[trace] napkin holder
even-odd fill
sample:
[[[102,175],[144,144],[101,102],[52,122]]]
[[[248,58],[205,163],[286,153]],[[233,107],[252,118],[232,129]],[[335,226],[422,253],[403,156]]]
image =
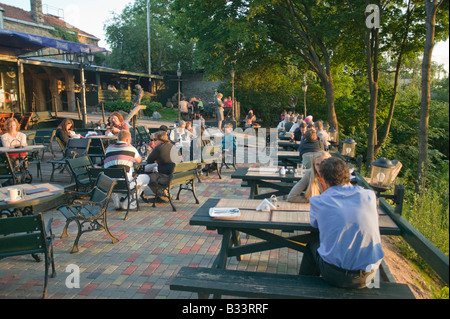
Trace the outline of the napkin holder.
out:
[[[276,206],[272,204],[269,200],[265,199],[256,207],[257,212],[258,211],[260,211],[269,212],[276,209]]]

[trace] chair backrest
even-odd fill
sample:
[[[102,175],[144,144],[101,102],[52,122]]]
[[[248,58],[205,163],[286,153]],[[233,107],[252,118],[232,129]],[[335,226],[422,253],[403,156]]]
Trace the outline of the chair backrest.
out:
[[[14,168],[10,159],[9,155],[6,153],[0,153],[0,179],[7,179],[12,181],[13,185],[17,184],[18,180],[14,170]]]
[[[45,230],[42,214],[35,215],[14,217],[4,218],[0,218],[0,257],[4,257],[36,253],[46,253],[46,246],[47,248]]]
[[[212,145],[208,144],[209,145],[205,145],[202,149],[202,162],[207,163],[217,162],[222,156],[222,145],[220,144],[216,145]]]
[[[120,168],[99,168],[93,167],[93,168],[88,169],[91,180],[95,179],[102,174],[103,174],[115,180],[116,180],[115,191],[129,191],[130,189],[130,183],[129,183],[127,174],[126,169],[122,167]]]
[[[20,120],[20,130],[25,130],[27,129],[32,117],[33,113],[31,112],[29,113],[24,113]]]
[[[56,131],[56,130],[51,129],[49,130],[44,129],[40,130],[37,130],[34,137],[33,142],[36,146],[36,144],[50,145],[53,141]]]
[[[117,181],[113,179],[102,173],[100,173],[96,179],[95,185],[91,194],[90,201],[103,204],[103,209],[106,209],[113,190],[117,182]]]
[[[198,166],[198,163],[192,162],[180,162],[182,163],[177,163],[175,166],[173,173],[183,172],[192,170],[196,170]]]
[[[89,169],[93,167],[93,165],[91,159],[87,156],[82,156],[77,158],[69,159],[67,161],[68,166],[74,178],[76,185],[77,189],[79,189],[81,185],[82,187],[81,180],[83,180],[90,179],[89,170]]]
[[[144,126],[137,126],[136,129],[139,135],[139,138],[141,142],[147,143],[149,142],[151,137],[149,133]]]
[[[91,156],[100,156],[98,155],[104,156],[105,154],[105,148],[101,138],[91,138],[88,154]]]
[[[69,158],[73,158],[83,156],[88,154],[90,144],[91,140],[89,139],[78,139],[70,138],[68,142],[66,147],[64,151],[64,157],[68,159]]]

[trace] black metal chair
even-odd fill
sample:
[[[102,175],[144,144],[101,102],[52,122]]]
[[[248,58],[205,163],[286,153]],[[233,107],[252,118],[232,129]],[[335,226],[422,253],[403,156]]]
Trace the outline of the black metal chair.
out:
[[[97,177],[95,185],[91,191],[87,193],[90,197],[86,200],[78,199],[79,200],[74,200],[72,204],[62,205],[57,208],[66,218],[66,223],[61,238],[65,238],[68,236],[67,231],[68,227],[71,222],[76,222],[78,229],[77,235],[72,249],[71,253],[75,253],[79,251],[78,244],[81,235],[86,232],[100,230],[105,230],[113,243],[117,243],[119,240],[110,233],[107,223],[107,212],[108,205],[113,189],[117,182],[117,180],[112,179],[104,174],[101,174]],[[88,224],[88,227],[84,228],[84,224]]]
[[[72,159],[78,157],[87,155],[89,150],[91,139],[69,139],[66,147],[64,150],[62,159],[48,161],[52,164],[52,171],[50,181],[53,181],[54,173],[57,168],[61,168],[60,174],[66,169],[67,165],[67,160]]]
[[[91,138],[88,155],[93,163],[97,164],[97,159],[100,159],[100,165],[103,165],[103,161],[105,157],[105,148],[102,139],[96,138]]]
[[[3,186],[13,185],[25,183],[30,183],[32,178],[25,165],[24,164],[24,160],[20,161],[17,165],[14,165],[10,157],[7,153],[0,153],[0,185]]]
[[[138,212],[139,210],[138,192],[137,185],[135,177],[131,180],[128,179],[127,171],[124,167],[116,168],[96,168],[94,167],[89,169],[89,173],[91,180],[95,179],[102,173],[118,181],[114,189],[114,193],[122,194],[126,195],[127,204],[127,208],[124,220],[126,220],[128,216],[130,205],[134,199],[136,202],[136,208]],[[134,182],[134,187],[130,186]]]
[[[67,160],[67,165],[70,171],[75,182],[76,191],[89,190],[92,188],[94,181],[90,178],[89,171],[90,168],[93,168],[93,164],[89,156],[83,156]]]
[[[0,218],[0,259],[8,257],[29,254],[43,253],[45,257],[45,276],[44,283],[43,298],[47,297],[47,286],[49,274],[49,267],[52,266],[52,273],[50,277],[53,278],[56,276],[53,252],[53,236],[51,228],[53,218],[49,220],[45,228],[42,214],[37,215],[23,216],[4,218]]]
[[[33,145],[38,145],[40,144],[45,146],[45,148],[41,151],[42,153],[40,157],[40,160],[42,160],[46,151],[50,150],[53,160],[55,156],[54,153],[52,146],[53,141],[55,136],[56,130],[52,129],[40,129],[42,130],[37,130],[33,139]]]

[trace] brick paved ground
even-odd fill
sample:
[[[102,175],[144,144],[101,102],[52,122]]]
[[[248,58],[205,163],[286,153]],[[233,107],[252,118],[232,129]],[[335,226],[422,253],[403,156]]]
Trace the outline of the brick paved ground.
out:
[[[108,223],[112,232],[121,242],[113,245],[104,231],[86,233],[81,237],[79,245],[80,252],[72,255],[70,251],[76,234],[76,225],[69,226],[69,238],[60,239],[65,219],[61,214],[53,210],[44,213],[45,221],[53,217],[52,229],[56,236],[54,244],[57,277],[48,279],[48,299],[86,299],[103,298],[152,299],[173,299],[196,298],[196,295],[186,292],[170,291],[169,282],[182,266],[196,266],[210,267],[220,247],[221,237],[216,231],[208,231],[203,227],[189,226],[189,219],[199,207],[188,193],[182,193],[180,201],[176,203],[178,211],[173,213],[170,204],[158,204],[157,208],[152,208],[150,204],[142,203],[140,212],[131,211],[127,221],[123,221],[124,211],[115,211],[111,206],[108,218]],[[29,255],[4,259],[0,261],[0,298],[41,298],[44,276],[44,262],[36,263]],[[242,262],[237,262],[235,258],[229,260],[228,268],[244,270],[295,274],[298,270],[301,254],[285,248],[244,256]],[[249,189],[240,187],[241,180],[231,180],[230,175],[233,170],[223,170],[222,180],[215,173],[201,177],[202,183],[196,184],[200,205],[208,198],[248,198]],[[76,264],[80,269],[80,288],[66,288],[66,282],[69,272],[65,272],[67,265]],[[55,183],[68,184],[69,176],[67,172],[55,175]],[[50,167],[48,163],[44,167],[44,182],[48,180]],[[30,169],[35,177],[35,167]]]

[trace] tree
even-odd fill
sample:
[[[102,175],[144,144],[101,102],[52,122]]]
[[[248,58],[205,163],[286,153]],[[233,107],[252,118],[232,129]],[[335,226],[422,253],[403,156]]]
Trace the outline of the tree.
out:
[[[107,41],[110,45],[112,49],[112,53],[109,59],[111,66],[130,71],[145,73],[148,71],[148,50],[147,46],[148,42],[147,31],[147,11],[146,0],[138,0],[133,3],[128,5],[120,14],[116,14],[106,23],[105,28],[107,36]],[[178,61],[188,61],[189,65],[192,60],[193,44],[188,41],[181,41],[177,34],[172,27],[172,22],[173,16],[169,9],[170,0],[162,1],[150,1],[151,7],[150,11],[151,17],[151,24],[150,29],[152,72],[154,74],[160,74],[164,71],[176,69]]]
[[[174,0],[173,10],[177,12],[176,29],[187,38],[196,38],[199,59],[207,71],[219,75],[230,69],[233,63],[243,71],[253,68],[263,61],[276,57],[281,61],[288,61],[297,65],[304,73],[309,69],[317,74],[325,90],[328,109],[328,121],[331,126],[338,129],[338,123],[335,111],[334,100],[334,85],[332,75],[333,57],[341,51],[340,44],[342,36],[339,25],[344,20],[336,19],[330,19],[331,16],[340,16],[340,1],[331,1],[332,4],[320,3],[313,0],[294,1],[288,0],[256,0],[252,1],[240,0],[230,1],[218,0]]]
[[[425,22],[426,26],[426,37],[422,64],[421,97],[419,132],[418,160],[417,175],[416,192],[420,192],[424,187],[426,183],[426,177],[428,165],[428,146],[429,124],[429,113],[431,101],[430,87],[431,61],[435,38],[435,34],[436,18],[439,7],[445,2],[448,7],[448,1],[442,0],[425,0],[425,6],[426,18]],[[448,20],[448,10],[447,12],[447,22]]]

